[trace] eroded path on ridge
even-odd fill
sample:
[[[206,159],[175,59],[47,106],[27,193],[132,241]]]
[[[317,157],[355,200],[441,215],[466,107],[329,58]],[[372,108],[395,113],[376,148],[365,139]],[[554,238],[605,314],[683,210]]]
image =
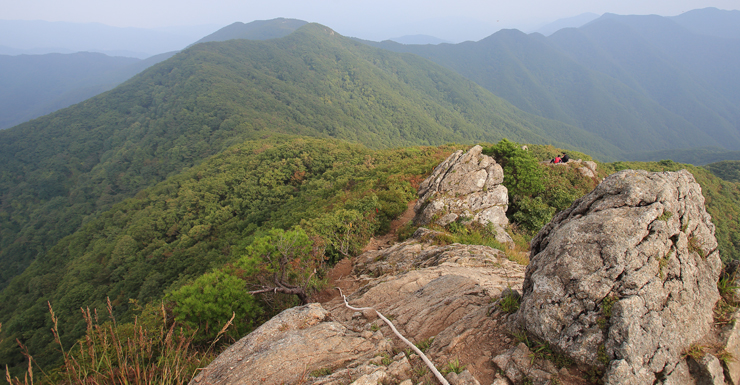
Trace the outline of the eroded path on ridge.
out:
[[[391,246],[397,238],[397,233],[398,229],[404,226],[415,217],[414,207],[417,201],[415,200],[408,203],[407,210],[396,219],[391,222],[390,231],[386,234],[376,238],[375,237],[371,238],[367,245],[363,248],[363,252],[378,250]]]
[[[333,288],[340,288],[346,295],[350,294],[359,288],[361,284],[358,280],[352,273],[352,259],[345,258],[337,263],[328,273],[328,288],[316,294],[314,300],[321,303],[325,303],[339,297],[339,291]],[[386,234],[379,237],[373,237],[363,249],[363,252],[378,250],[386,248],[392,245],[397,238],[397,231],[413,219],[415,215],[413,208],[416,203],[416,199],[407,204],[407,210],[396,219],[391,222],[390,231]]]

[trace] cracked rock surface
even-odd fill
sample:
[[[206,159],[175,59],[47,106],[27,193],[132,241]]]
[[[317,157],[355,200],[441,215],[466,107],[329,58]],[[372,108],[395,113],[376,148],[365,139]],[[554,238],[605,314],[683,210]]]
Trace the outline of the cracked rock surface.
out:
[[[710,216],[705,209],[700,187],[688,171],[653,173],[643,171],[625,170],[608,177],[594,190],[560,213],[533,238],[530,260],[526,273],[520,310],[513,318],[516,324],[538,338],[546,341],[581,364],[603,366],[606,361],[605,384],[655,383],[656,379],[669,377],[681,360],[682,351],[699,340],[709,331],[712,321],[712,310],[719,297],[716,284],[722,267]]]
[[[453,376],[456,384],[475,384],[478,378],[492,378],[495,373],[490,363],[494,342],[503,340],[504,318],[496,315],[491,299],[509,287],[520,289],[525,267],[508,260],[501,251],[483,246],[453,244],[445,246],[434,245],[429,238],[434,232],[420,228],[413,238],[388,249],[368,252],[358,257],[355,268],[364,284],[347,298],[352,305],[358,307],[373,307],[392,320],[396,328],[407,338],[414,342],[429,341],[427,355],[439,368],[456,359],[465,364],[469,373]],[[372,310],[356,311],[346,308],[341,298],[322,304],[314,303],[285,310],[224,351],[192,381],[190,385],[285,384],[329,385],[399,383],[414,377],[414,370],[423,367],[421,359],[413,353],[407,357],[403,352],[406,348]],[[374,278],[363,273],[372,271]],[[400,353],[393,356],[394,349]]]
[[[444,226],[464,216],[485,225],[492,222],[502,242],[509,242],[511,238],[501,229],[509,223],[505,214],[508,206],[508,190],[502,184],[504,176],[502,167],[492,157],[482,154],[482,147],[477,145],[465,153],[461,150],[454,153],[435,168],[430,176],[420,184],[418,193],[419,199],[415,207],[416,215],[415,222],[421,226],[433,222]]]
[[[343,324],[332,320],[329,312],[316,303],[288,309],[282,312],[234,344],[222,353],[192,380],[190,384],[250,384],[265,383],[272,384],[293,383],[308,376],[307,368],[316,369],[342,366],[353,361],[366,361],[380,353],[390,350],[390,346],[380,335],[366,335],[348,328]]]

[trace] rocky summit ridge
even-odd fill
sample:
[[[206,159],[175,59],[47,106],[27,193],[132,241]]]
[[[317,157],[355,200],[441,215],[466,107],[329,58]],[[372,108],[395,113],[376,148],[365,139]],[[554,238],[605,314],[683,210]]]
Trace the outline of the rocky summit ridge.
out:
[[[524,277],[524,267],[507,259],[502,251],[483,246],[454,244],[445,246],[434,245],[435,232],[420,228],[411,239],[387,249],[369,252],[358,257],[354,264],[355,275],[361,288],[348,296],[348,302],[357,307],[372,307],[391,319],[403,336],[416,343],[432,342],[426,352],[436,362],[450,362],[457,358],[461,362],[476,361],[476,367],[485,368],[488,378],[494,375],[489,356],[468,357],[469,352],[490,350],[489,344],[508,338],[502,333],[505,319],[491,316],[493,306],[491,298],[498,298],[502,291],[510,287],[519,288]],[[423,368],[417,356],[403,353],[407,348],[397,341],[388,327],[371,311],[356,312],[347,308],[339,298],[323,304],[315,303],[286,310],[231,346],[193,380],[190,384],[238,384],[251,383],[288,384],[296,383],[315,384],[377,384],[383,380],[396,383],[412,378],[414,371]]]
[[[443,244],[444,234],[421,227],[407,240],[381,250],[368,251],[352,260],[352,274],[343,278],[351,289],[346,301],[354,307],[374,309],[391,320],[400,333],[420,347],[451,384],[587,384],[594,380],[609,384],[740,384],[740,366],[728,356],[740,357],[740,334],[731,323],[719,325],[713,320],[713,310],[720,296],[716,285],[723,269],[711,220],[705,209],[700,187],[688,171],[653,173],[625,170],[608,177],[591,192],[554,217],[531,242],[530,264],[526,267],[508,259],[505,251],[479,245]],[[190,384],[414,384],[429,378],[420,357],[403,344],[373,310],[352,311],[340,297],[321,304],[315,303],[285,310],[224,351],[193,380]],[[455,153],[442,163],[420,187],[415,221],[422,223],[466,217],[478,221],[504,214],[506,201],[498,200],[484,208],[474,202],[494,202],[486,193],[506,196],[501,167],[475,147],[466,153]],[[502,303],[513,300],[520,302],[519,311],[506,310]],[[715,350],[694,354],[691,349],[711,346]],[[499,221],[493,224],[503,232],[507,223]],[[491,207],[494,214],[480,214]]]

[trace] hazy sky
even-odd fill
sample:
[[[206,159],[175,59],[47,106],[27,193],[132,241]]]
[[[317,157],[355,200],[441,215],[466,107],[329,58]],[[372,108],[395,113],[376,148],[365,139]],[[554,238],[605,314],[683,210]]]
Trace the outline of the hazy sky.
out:
[[[487,0],[253,0],[14,0],[0,0],[0,20],[33,20],[83,22],[96,22],[118,27],[152,28],[156,27],[210,24],[224,26],[237,21],[246,22],[282,17],[299,19],[324,24],[345,35],[377,40],[412,34],[427,34],[450,40],[478,40],[502,28],[516,28],[528,32],[546,23],[584,13],[651,14],[673,16],[693,9],[711,7],[729,10],[740,9],[740,1],[733,0]]]

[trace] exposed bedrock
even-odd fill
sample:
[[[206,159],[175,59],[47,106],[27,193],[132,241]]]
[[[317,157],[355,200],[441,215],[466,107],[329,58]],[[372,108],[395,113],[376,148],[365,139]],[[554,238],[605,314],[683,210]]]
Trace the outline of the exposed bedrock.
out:
[[[515,324],[536,337],[549,343],[581,364],[606,367],[606,384],[652,384],[656,379],[669,378],[680,361],[682,352],[707,334],[712,324],[713,308],[719,297],[716,284],[722,267],[711,219],[705,209],[701,188],[688,171],[653,173],[643,171],[625,170],[608,177],[592,192],[574,202],[572,206],[558,214],[533,240],[530,261],[526,274],[520,311],[513,316]]]

